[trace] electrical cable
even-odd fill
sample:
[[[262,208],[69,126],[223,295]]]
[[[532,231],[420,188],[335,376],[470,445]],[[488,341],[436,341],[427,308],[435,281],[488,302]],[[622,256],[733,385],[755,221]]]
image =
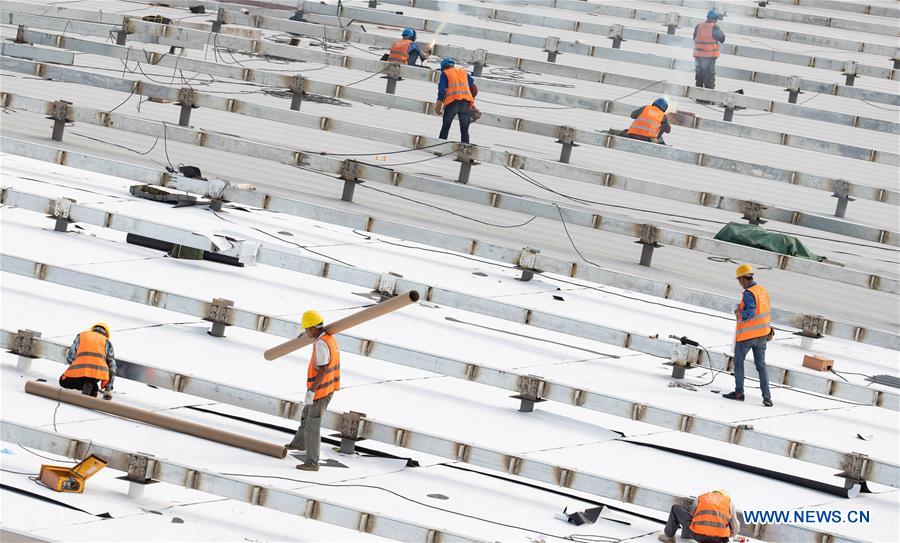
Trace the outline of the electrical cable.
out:
[[[563,216],[562,211],[558,204],[552,203],[557,210],[561,222],[566,235],[571,245],[574,250],[583,261],[594,266],[598,268],[603,268],[600,265],[586,258],[581,252],[576,245],[569,231],[566,223]]]
[[[518,269],[516,266],[482,259],[468,255],[426,247],[413,246],[391,241],[377,237],[371,234],[359,232],[358,230],[352,230],[353,233],[368,239],[372,239],[378,242],[394,246],[411,249],[457,257],[483,264],[496,266],[508,269]]]
[[[364,78],[349,84],[343,85],[341,86],[345,87],[349,87],[368,80],[386,71],[388,69],[386,68],[383,69],[368,76]]]
[[[336,484],[272,475],[251,474],[243,473],[222,473],[222,475],[227,476],[283,480],[324,487],[343,488],[365,488],[385,492],[403,500],[428,508],[499,526],[564,540],[572,540],[570,536],[563,536],[526,528],[516,525],[508,524],[444,508],[413,499],[390,489],[379,486],[354,483],[348,484]],[[593,537],[603,538],[611,543],[619,541],[617,538],[598,535]]]
[[[163,136],[164,152],[165,156],[170,168],[171,168],[172,172],[176,171],[176,169],[172,163],[171,159],[169,157],[167,147],[167,124],[165,121],[161,121],[163,128]]]
[[[36,477],[38,474],[33,473],[21,472],[8,469],[4,468],[0,468],[0,471],[16,474],[29,476],[29,478],[34,477]]]
[[[523,223],[512,225],[503,225],[481,220],[461,214],[445,208],[417,200],[401,195],[388,192],[360,182],[359,186],[384,194],[408,201],[434,209],[448,213],[455,216],[488,226],[508,229],[521,227],[527,225],[538,217],[534,216]]]
[[[48,460],[56,462],[73,463],[77,463],[77,461],[66,459],[62,459],[54,458],[37,453],[20,444],[17,445],[27,452],[38,457]]]

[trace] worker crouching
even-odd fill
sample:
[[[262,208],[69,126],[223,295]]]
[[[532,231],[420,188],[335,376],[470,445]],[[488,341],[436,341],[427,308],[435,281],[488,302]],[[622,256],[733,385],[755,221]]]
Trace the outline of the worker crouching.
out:
[[[108,400],[112,398],[113,384],[116,372],[116,365],[109,327],[103,323],[96,323],[88,330],[77,335],[74,340],[66,356],[68,367],[59,379],[59,384],[63,389],[82,390],[82,394],[97,397],[100,390],[104,392],[103,397]]]
[[[293,439],[286,447],[290,449],[305,450],[306,454],[304,463],[297,465],[297,469],[305,471],[319,471],[321,420],[335,391],[340,390],[340,352],[335,338],[324,330],[324,318],[316,311],[311,310],[305,312],[300,320],[307,336],[315,339],[307,373],[307,390],[304,400],[304,406],[301,416],[301,423]]]
[[[412,66],[416,66],[417,61],[424,62],[431,54],[431,47],[428,45],[420,45],[416,40],[416,34],[414,30],[410,28],[405,28],[402,32],[401,39],[394,42],[391,47],[389,53],[384,56],[381,60]]]
[[[674,535],[680,526],[682,539],[692,539],[700,543],[726,543],[740,532],[740,523],[736,516],[734,505],[729,495],[723,490],[715,490],[704,494],[699,497],[691,510],[681,505],[673,505],[663,534],[659,534],[658,539],[665,543],[675,543]]]
[[[635,110],[631,113],[631,118],[635,119],[627,131],[626,135],[628,138],[666,145],[662,135],[671,132],[671,126],[668,121],[666,112],[668,108],[668,101],[664,98],[658,98],[651,104]]]

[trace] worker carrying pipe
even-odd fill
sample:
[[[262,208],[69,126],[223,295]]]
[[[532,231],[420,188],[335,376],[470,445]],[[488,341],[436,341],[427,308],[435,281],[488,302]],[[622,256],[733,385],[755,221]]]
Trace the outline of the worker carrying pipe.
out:
[[[666,145],[662,135],[671,132],[671,127],[667,117],[668,103],[665,98],[659,97],[652,104],[633,110],[630,117],[634,120],[625,134],[628,138]]]
[[[305,330],[306,336],[315,340],[307,372],[307,389],[299,427],[293,440],[285,446],[289,449],[306,451],[304,463],[296,465],[297,469],[305,471],[319,471],[321,420],[335,391],[340,390],[340,351],[335,338],[324,330],[324,320],[321,314],[314,310],[308,310],[302,315],[301,325]]]
[[[727,492],[723,490],[715,490],[701,495],[694,503],[692,509],[676,504],[671,507],[669,517],[663,533],[658,535],[658,540],[665,543],[675,543],[675,532],[681,527],[681,538],[685,540],[693,540],[699,543],[727,543],[731,537],[738,536],[741,526],[735,512],[734,504]]]
[[[391,62],[415,66],[417,61],[424,62],[431,54],[431,46],[427,44],[421,46],[416,40],[416,31],[410,28],[405,28],[402,32],[401,39],[394,42],[389,51],[381,60]]]
[[[773,407],[770,391],[765,358],[766,344],[772,337],[774,332],[770,325],[771,317],[770,299],[766,289],[754,282],[754,271],[749,264],[740,264],[736,270],[736,278],[744,290],[741,301],[733,311],[737,320],[735,334],[734,365],[735,391],[722,395],[728,399],[744,401],[744,364],[747,353],[752,350],[755,365],[758,373],[764,406]]]
[[[439,115],[443,114],[443,122],[439,138],[447,140],[454,117],[458,117],[460,133],[460,142],[469,143],[470,110],[474,109],[474,99],[477,95],[478,90],[471,75],[464,69],[455,67],[455,61],[450,58],[443,58],[440,63],[441,76],[439,81],[437,99],[435,103],[435,113]]]
[[[697,87],[715,89],[715,62],[720,55],[719,43],[725,42],[725,33],[717,26],[717,21],[721,18],[718,12],[714,8],[707,13],[707,20],[697,25],[693,32],[695,67],[695,83]]]
[[[69,365],[59,380],[59,385],[63,388],[75,390],[81,390],[82,394],[97,397],[100,389],[104,392],[103,397],[108,400],[112,400],[113,384],[116,372],[116,365],[113,347],[110,339],[110,328],[104,323],[95,323],[89,330],[79,333],[75,338],[65,357]]]

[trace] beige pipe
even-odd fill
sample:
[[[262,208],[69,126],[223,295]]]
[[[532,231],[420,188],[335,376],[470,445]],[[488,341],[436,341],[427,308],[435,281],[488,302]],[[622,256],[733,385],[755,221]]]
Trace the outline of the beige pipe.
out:
[[[94,410],[100,411],[209,440],[278,458],[285,458],[288,450],[282,445],[276,445],[264,441],[217,429],[173,417],[152,412],[120,403],[104,400],[61,388],[43,382],[33,381],[26,381],[25,390],[28,393]]]
[[[357,325],[382,316],[416,302],[419,300],[419,293],[414,290],[397,296],[373,306],[360,311],[333,323],[325,326],[325,331],[331,334],[339,333]],[[265,359],[271,361],[311,344],[315,341],[304,333],[300,336],[269,349],[264,352]]]

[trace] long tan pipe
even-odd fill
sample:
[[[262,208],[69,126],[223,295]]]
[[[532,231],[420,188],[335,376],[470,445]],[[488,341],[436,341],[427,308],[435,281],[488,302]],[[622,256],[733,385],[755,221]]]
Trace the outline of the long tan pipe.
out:
[[[416,302],[419,300],[419,293],[414,290],[397,296],[373,306],[360,311],[333,323],[325,326],[325,331],[331,334],[336,334],[357,325],[382,316]],[[271,361],[311,344],[315,341],[304,333],[300,336],[280,344],[265,351],[264,355],[265,359]]]
[[[26,382],[25,389],[27,393],[115,415],[194,436],[278,458],[285,458],[288,450],[282,445],[277,445],[260,440],[213,428],[200,424],[153,412],[116,402],[104,400],[54,386],[46,383],[31,380]]]

